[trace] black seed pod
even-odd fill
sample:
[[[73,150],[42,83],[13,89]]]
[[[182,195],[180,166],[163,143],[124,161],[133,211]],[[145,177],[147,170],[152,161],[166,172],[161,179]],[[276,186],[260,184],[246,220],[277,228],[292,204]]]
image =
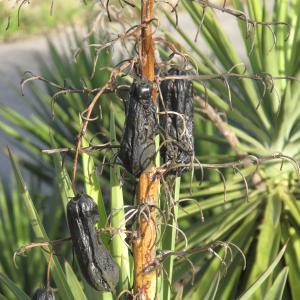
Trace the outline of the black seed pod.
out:
[[[169,80],[162,81],[160,86],[162,99],[160,97],[160,112],[162,113],[160,117],[160,125],[162,133],[162,145],[161,152],[164,162],[170,162],[187,164],[191,162],[194,154],[193,120],[193,85],[191,80],[181,79],[171,79]],[[180,76],[188,75],[186,71],[173,68],[168,71],[168,76]],[[178,170],[177,168],[177,172],[182,172],[184,169]]]
[[[158,131],[158,125],[156,107],[152,100],[152,84],[149,82],[134,82],[131,87],[129,100],[125,123],[125,127],[121,142],[120,150],[118,155],[126,169],[135,176],[138,177],[153,161],[155,157],[155,136]]]
[[[44,288],[40,288],[36,290],[31,299],[32,300],[55,300],[55,297],[53,292]]]
[[[114,291],[119,279],[119,269],[109,252],[98,237],[95,226],[99,219],[98,207],[91,197],[85,194],[79,194],[69,201],[67,208],[67,217],[73,245],[79,264],[81,270],[88,283],[94,288],[99,291]]]

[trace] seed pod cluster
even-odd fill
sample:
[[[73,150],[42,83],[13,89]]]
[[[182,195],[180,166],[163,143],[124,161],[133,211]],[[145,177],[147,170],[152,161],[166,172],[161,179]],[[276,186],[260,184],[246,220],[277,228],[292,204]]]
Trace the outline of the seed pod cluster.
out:
[[[88,283],[94,288],[99,291],[114,291],[119,279],[119,269],[109,252],[98,237],[95,226],[99,219],[98,207],[91,197],[85,194],[78,194],[67,204],[67,218],[72,240],[75,253],[81,270]]]
[[[152,84],[148,82],[139,81],[141,82],[134,82],[131,87],[129,100],[125,123],[125,127],[121,141],[120,150],[118,156],[121,160],[125,168],[136,177],[139,177],[141,173],[147,169],[147,168],[155,158],[155,143],[154,138],[158,131],[158,124],[156,107],[152,100]]]
[[[55,297],[53,292],[48,289],[44,288],[38,288],[34,293],[31,299],[32,300],[55,300]]]
[[[162,140],[162,145],[161,152],[164,162],[170,162],[186,164],[191,163],[194,153],[193,121],[193,85],[191,80],[183,79],[170,79],[161,82],[160,89],[161,89],[160,106],[160,110],[161,114],[160,119],[160,124]],[[188,74],[186,71],[173,68],[168,71],[168,76],[184,76]],[[177,174],[183,171],[185,168],[177,169]]]

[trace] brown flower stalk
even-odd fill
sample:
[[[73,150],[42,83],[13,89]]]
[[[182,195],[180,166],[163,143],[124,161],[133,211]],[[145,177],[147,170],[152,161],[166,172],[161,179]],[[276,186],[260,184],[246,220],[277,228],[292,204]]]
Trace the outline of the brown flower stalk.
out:
[[[155,245],[156,239],[156,211],[150,209],[146,212],[139,215],[137,227],[138,234],[136,239],[133,244],[134,264],[135,265],[134,282],[135,293],[139,299],[148,300],[156,299],[156,271],[146,272],[144,270],[147,265],[155,259],[156,253]],[[141,43],[140,62],[142,78],[146,80],[154,81],[154,49],[152,35],[151,20],[153,17],[153,0],[142,0],[141,22],[142,26],[141,39]],[[159,181],[152,176],[155,170],[155,166],[153,164],[149,169],[140,176],[137,191],[137,204],[147,204],[155,206],[157,205],[157,193]],[[157,92],[153,89],[153,100],[155,103],[156,94]]]

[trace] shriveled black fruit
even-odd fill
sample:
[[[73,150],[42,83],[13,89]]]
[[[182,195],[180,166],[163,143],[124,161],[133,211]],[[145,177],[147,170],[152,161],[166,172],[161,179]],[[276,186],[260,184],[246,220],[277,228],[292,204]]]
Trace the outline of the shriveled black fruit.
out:
[[[55,297],[53,292],[45,288],[40,288],[36,290],[31,299],[32,300],[55,300]]]
[[[152,100],[152,84],[149,82],[134,82],[131,87],[129,100],[125,123],[125,127],[121,141],[120,150],[118,155],[126,169],[135,176],[138,177],[153,161],[155,157],[155,136],[158,131],[158,124],[156,107]]]
[[[160,86],[162,99],[160,97],[160,112],[164,112],[167,114],[161,114],[160,119],[160,124],[162,139],[162,145],[161,152],[164,162],[170,162],[187,164],[190,163],[194,154],[193,120],[193,84],[191,80],[183,79],[170,79],[161,82]],[[168,76],[184,76],[188,74],[186,71],[173,68],[168,71]],[[185,169],[183,167],[175,172],[181,172]]]
[[[67,206],[67,215],[68,223],[75,252],[81,270],[88,283],[94,288],[99,291],[114,291],[119,279],[119,269],[109,252],[98,237],[95,226],[99,219],[98,207],[91,197],[85,194],[78,194],[71,200],[69,202]]]

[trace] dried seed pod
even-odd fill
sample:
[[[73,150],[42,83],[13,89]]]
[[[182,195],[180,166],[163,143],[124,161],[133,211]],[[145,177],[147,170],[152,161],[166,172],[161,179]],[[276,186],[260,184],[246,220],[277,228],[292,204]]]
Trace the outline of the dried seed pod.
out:
[[[67,206],[67,215],[68,223],[74,248],[79,264],[81,270],[88,283],[94,288],[99,291],[114,291],[119,279],[119,269],[117,265],[114,261],[110,253],[103,244],[97,234],[95,226],[99,219],[98,207],[91,197],[85,194],[78,194],[71,200],[69,202]]]
[[[152,100],[152,84],[149,82],[144,82],[134,82],[131,87],[129,100],[125,123],[125,127],[122,138],[120,150],[118,156],[121,160],[125,168],[136,177],[139,177],[142,172],[146,170],[149,165],[154,161],[155,155],[155,136],[158,131],[158,125],[156,107]]]
[[[160,123],[162,139],[162,145],[161,152],[164,162],[170,162],[187,164],[191,162],[194,155],[193,119],[193,85],[191,80],[181,79],[170,79],[161,82],[160,89],[161,89],[160,106],[160,112],[162,113],[160,117]],[[186,71],[173,68],[168,71],[168,76],[180,76],[188,75]],[[182,168],[177,170],[177,174],[185,170]]]
[[[38,288],[34,293],[31,299],[32,300],[55,300],[55,298],[54,294],[51,290],[44,288]]]

